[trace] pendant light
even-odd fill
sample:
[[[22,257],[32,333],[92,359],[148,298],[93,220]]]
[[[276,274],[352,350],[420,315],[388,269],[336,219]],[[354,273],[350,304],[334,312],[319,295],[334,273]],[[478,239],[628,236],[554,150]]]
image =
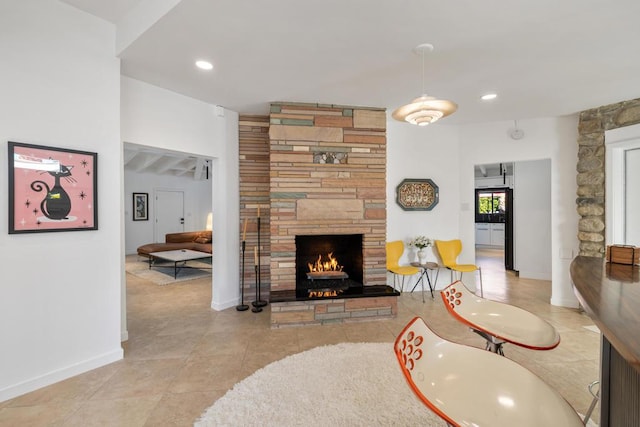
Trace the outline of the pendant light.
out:
[[[426,53],[433,51],[433,45],[424,42],[413,49],[414,53],[422,55],[422,91],[423,95],[413,100],[409,104],[399,107],[392,113],[392,117],[399,121],[405,121],[412,124],[420,126],[425,126],[451,114],[457,110],[457,104],[451,101],[445,100],[441,100],[426,94],[424,88],[424,63]]]

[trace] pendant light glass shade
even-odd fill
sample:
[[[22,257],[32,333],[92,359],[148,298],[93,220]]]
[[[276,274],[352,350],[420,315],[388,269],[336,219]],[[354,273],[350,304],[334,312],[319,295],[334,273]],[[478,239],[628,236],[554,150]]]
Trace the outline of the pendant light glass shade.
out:
[[[430,96],[422,95],[406,105],[400,107],[392,113],[392,117],[399,121],[405,121],[412,124],[420,126],[425,126],[451,114],[457,110],[457,104],[451,101],[445,100],[440,100]]]
[[[418,46],[414,49],[414,53],[422,53],[422,81],[423,95],[411,101],[410,103],[400,107],[393,111],[392,117],[399,121],[405,121],[412,124],[420,126],[425,126],[451,114],[457,110],[457,104],[451,101],[438,99],[434,97],[424,94],[424,60],[425,52],[433,50],[433,45],[424,43]]]

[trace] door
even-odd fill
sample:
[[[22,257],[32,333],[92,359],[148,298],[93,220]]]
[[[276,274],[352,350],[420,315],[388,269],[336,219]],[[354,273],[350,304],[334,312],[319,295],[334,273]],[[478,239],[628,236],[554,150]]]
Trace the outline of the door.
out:
[[[514,238],[513,227],[514,221],[513,196],[513,189],[507,187],[506,192],[505,226],[504,256],[505,270],[514,270]]]
[[[166,233],[184,232],[184,193],[181,191],[172,191],[156,190],[155,195],[155,238],[156,242],[164,242]]]

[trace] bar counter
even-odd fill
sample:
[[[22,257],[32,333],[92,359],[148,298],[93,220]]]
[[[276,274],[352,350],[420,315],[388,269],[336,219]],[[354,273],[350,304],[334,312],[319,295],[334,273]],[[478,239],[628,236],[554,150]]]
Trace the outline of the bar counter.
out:
[[[640,426],[640,272],[638,266],[608,263],[602,258],[577,256],[572,262],[570,270],[575,294],[584,309],[602,333],[601,376],[601,415],[600,426]]]

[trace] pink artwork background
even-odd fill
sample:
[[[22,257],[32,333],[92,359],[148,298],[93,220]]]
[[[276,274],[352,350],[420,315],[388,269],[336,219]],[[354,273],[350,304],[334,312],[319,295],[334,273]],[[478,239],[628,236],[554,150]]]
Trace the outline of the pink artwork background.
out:
[[[42,211],[41,204],[47,196],[46,188],[39,192],[32,189],[30,184],[36,181],[43,181],[52,189],[55,183],[55,177],[45,171],[14,167],[14,229],[17,231],[57,229],[95,228],[94,217],[95,202],[94,185],[94,175],[95,171],[94,156],[90,154],[18,146],[14,146],[14,153],[36,158],[57,160],[72,171],[70,177],[60,177],[60,184],[71,200],[71,209],[66,219],[58,220],[48,219]]]

